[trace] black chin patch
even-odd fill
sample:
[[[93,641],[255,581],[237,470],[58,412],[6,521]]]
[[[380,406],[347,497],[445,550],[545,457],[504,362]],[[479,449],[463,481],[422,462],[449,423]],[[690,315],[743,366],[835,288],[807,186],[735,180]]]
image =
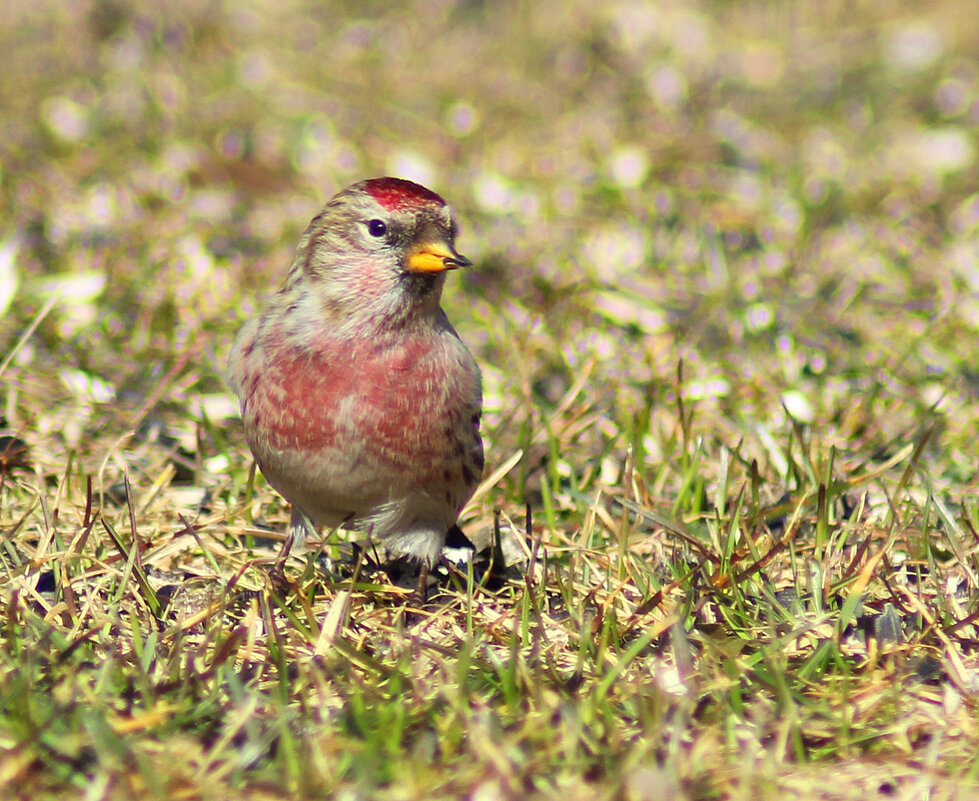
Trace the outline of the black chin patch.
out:
[[[423,297],[432,293],[435,289],[443,273],[422,274],[405,271],[402,275],[402,282],[405,287],[406,291],[417,297]]]

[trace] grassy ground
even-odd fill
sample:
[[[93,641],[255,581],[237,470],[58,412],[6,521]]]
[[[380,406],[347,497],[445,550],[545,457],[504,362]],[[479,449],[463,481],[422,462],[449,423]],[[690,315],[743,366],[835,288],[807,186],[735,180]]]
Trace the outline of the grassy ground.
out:
[[[968,3],[859,3],[372,3],[170,2],[164,8],[122,0],[67,3],[0,0],[0,205],[0,780],[3,798],[492,799],[972,799],[979,782],[977,399],[979,26]],[[480,266],[450,279],[445,307],[485,370],[487,481],[461,522],[481,550],[472,567],[444,573],[432,608],[406,618],[403,591],[368,559],[355,563],[344,531],[290,560],[285,589],[268,578],[289,510],[254,471],[221,375],[231,336],[284,275],[299,233],[326,197],[349,182],[382,173],[419,179],[449,198],[464,226],[459,247]]]

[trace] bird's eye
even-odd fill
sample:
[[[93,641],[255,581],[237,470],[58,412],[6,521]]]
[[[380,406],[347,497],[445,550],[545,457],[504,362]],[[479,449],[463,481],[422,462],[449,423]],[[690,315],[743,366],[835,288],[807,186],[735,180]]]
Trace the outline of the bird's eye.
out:
[[[387,226],[382,220],[374,219],[369,221],[368,226],[368,230],[371,236],[376,237],[381,237],[385,235],[387,231]]]

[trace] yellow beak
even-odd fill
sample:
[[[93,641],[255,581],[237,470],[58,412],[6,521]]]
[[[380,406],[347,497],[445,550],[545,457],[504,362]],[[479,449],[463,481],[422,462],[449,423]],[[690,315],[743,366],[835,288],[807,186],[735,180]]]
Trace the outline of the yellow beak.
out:
[[[439,242],[425,244],[420,246],[408,256],[407,268],[410,272],[420,274],[430,274],[463,267],[471,266],[472,262],[467,258],[459,254],[449,245]]]

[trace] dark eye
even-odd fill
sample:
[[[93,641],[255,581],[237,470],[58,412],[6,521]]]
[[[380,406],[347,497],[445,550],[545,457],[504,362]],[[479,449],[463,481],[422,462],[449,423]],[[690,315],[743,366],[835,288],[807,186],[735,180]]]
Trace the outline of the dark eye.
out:
[[[368,230],[371,236],[376,237],[381,237],[385,235],[387,231],[387,226],[382,220],[374,219],[369,221],[368,226]]]

